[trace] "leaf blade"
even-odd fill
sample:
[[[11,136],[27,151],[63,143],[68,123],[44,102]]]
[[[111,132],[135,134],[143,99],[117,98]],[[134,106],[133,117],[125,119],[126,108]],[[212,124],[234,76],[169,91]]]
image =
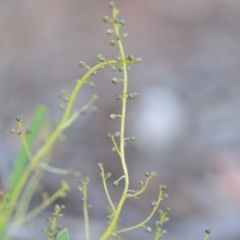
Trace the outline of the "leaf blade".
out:
[[[59,240],[70,240],[70,236],[68,230],[69,229],[64,229],[62,232],[57,235],[56,239]]]

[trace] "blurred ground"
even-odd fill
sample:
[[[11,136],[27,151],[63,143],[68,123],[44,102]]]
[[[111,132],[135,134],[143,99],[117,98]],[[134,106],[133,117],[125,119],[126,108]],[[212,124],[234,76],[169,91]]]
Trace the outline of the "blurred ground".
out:
[[[211,228],[213,233],[210,240],[240,240],[239,224],[240,220],[240,112],[239,108],[240,33],[239,25],[240,17],[240,2],[236,0],[181,0],[158,1],[150,0],[123,0],[118,3],[123,17],[127,22],[125,29],[129,34],[126,44],[127,51],[144,59],[141,64],[132,68],[130,72],[130,91],[139,92],[139,99],[129,103],[128,132],[136,136],[138,140],[127,148],[128,161],[133,185],[143,178],[145,171],[155,171],[159,173],[158,178],[142,201],[131,203],[123,219],[123,223],[136,222],[148,212],[149,206],[155,195],[155,189],[159,183],[167,184],[170,197],[167,205],[171,207],[171,221],[166,227],[169,233],[163,238],[167,240],[186,239],[201,239],[205,228]],[[107,1],[80,0],[36,1],[28,0],[18,1],[0,1],[0,119],[1,127],[0,143],[1,182],[6,181],[11,164],[19,145],[19,140],[9,134],[9,129],[15,126],[15,117],[22,114],[28,123],[35,108],[40,103],[47,105],[52,118],[60,115],[57,109],[59,92],[63,88],[70,91],[82,72],[76,64],[81,60],[93,65],[97,53],[101,52],[105,56],[114,56],[114,49],[108,45],[108,38],[104,33],[107,26],[101,22],[102,16],[108,14]],[[106,203],[103,195],[96,162],[103,161],[116,179],[122,173],[111,150],[111,145],[105,137],[108,132],[117,131],[116,126],[107,117],[119,107],[114,98],[119,89],[110,83],[112,74],[104,72],[96,76],[97,87],[93,90],[86,88],[79,98],[78,107],[82,106],[85,100],[95,92],[99,95],[98,112],[85,116],[66,132],[67,141],[56,146],[53,161],[54,165],[74,168],[91,178],[90,202],[93,206],[92,212],[95,235],[92,239],[96,239],[103,223],[99,220],[106,212]],[[84,239],[79,225],[81,221],[80,198],[73,189],[66,203],[66,223],[71,225],[74,239]],[[54,191],[59,185],[60,177],[46,174],[43,181],[48,191]],[[36,226],[32,227],[22,233],[23,239],[36,239]],[[126,239],[152,239],[141,230],[132,236],[126,236]]]

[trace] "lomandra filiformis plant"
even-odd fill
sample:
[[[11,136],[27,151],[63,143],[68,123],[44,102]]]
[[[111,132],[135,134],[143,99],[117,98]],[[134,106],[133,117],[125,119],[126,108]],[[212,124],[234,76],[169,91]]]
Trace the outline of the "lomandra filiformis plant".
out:
[[[123,208],[129,199],[138,199],[147,188],[151,179],[156,176],[155,172],[146,172],[144,181],[139,181],[139,188],[135,190],[130,189],[130,181],[125,150],[128,141],[132,141],[136,137],[125,135],[126,123],[127,105],[128,101],[135,99],[138,95],[137,93],[128,91],[128,72],[132,64],[140,63],[141,59],[125,53],[123,42],[128,36],[120,31],[126,22],[119,17],[119,11],[114,2],[110,2],[109,6],[111,10],[111,16],[104,16],[103,20],[112,26],[105,32],[111,37],[110,45],[115,46],[117,50],[116,58],[108,59],[102,54],[96,54],[97,61],[96,65],[91,67],[86,63],[82,61],[78,65],[86,71],[78,81],[70,94],[63,90],[60,95],[62,102],[61,107],[63,114],[61,118],[57,123],[55,129],[47,135],[43,145],[34,154],[32,148],[33,144],[43,124],[43,120],[47,110],[42,106],[38,107],[33,117],[30,130],[24,128],[24,122],[22,117],[17,117],[17,129],[12,129],[12,133],[20,136],[23,146],[18,156],[9,179],[8,189],[1,195],[0,212],[0,239],[14,239],[15,237],[13,229],[17,229],[23,224],[31,220],[46,208],[52,204],[57,198],[64,197],[71,187],[64,181],[60,188],[53,194],[49,196],[45,196],[42,203],[34,209],[29,209],[30,204],[32,197],[36,190],[44,171],[65,175],[70,174],[77,176],[79,174],[70,169],[59,169],[50,165],[50,154],[55,143],[65,129],[72,125],[74,121],[83,114],[94,109],[94,104],[97,99],[95,95],[79,110],[75,110],[74,105],[77,97],[84,85],[94,85],[89,79],[99,71],[108,68],[119,77],[112,77],[112,83],[120,85],[121,89],[116,99],[121,107],[119,112],[109,114],[110,121],[119,120],[119,128],[117,132],[106,134],[112,144],[112,151],[118,156],[122,169],[122,176],[116,180],[111,179],[111,173],[105,171],[103,163],[99,163],[100,175],[107,201],[109,205],[109,212],[105,217],[106,227],[99,240],[116,239],[121,239],[122,233],[133,231],[142,227],[147,233],[153,232],[153,239],[157,240],[165,233],[163,226],[168,219],[168,215],[169,209],[163,210],[159,209],[160,203],[168,197],[165,191],[165,186],[160,185],[156,191],[156,199],[150,203],[151,210],[146,218],[136,223],[124,228],[120,228],[119,223]],[[70,240],[70,235],[67,229],[61,231],[58,226],[57,221],[63,216],[61,212],[64,208],[64,206],[55,205],[53,216],[49,218],[49,228],[43,230],[48,240]],[[88,187],[90,178],[85,178],[80,181],[79,191],[82,195],[82,204],[85,227],[85,239],[90,240],[91,225],[89,220]],[[117,187],[121,181],[123,188],[119,189],[120,193],[119,199],[113,199],[108,186],[112,184]],[[156,220],[155,225],[151,227],[148,223],[155,217]],[[204,240],[208,240],[209,231],[207,231]],[[78,238],[83,240],[83,234]]]

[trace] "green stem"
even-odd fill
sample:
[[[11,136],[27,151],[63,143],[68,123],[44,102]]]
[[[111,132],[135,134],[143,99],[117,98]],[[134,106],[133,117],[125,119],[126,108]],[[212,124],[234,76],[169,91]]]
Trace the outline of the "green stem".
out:
[[[127,99],[128,83],[127,64],[126,57],[123,46],[120,36],[119,26],[116,24],[114,24],[114,28],[116,35],[119,40],[117,42],[121,58],[121,65],[123,72],[123,78],[122,101],[121,117],[120,126],[120,158],[123,171],[124,179],[124,188],[116,209],[116,210],[113,214],[112,218],[106,230],[101,237],[100,240],[106,240],[111,236],[115,229],[117,225],[119,218],[121,212],[126,199],[127,199],[127,195],[129,187],[129,177],[128,170],[125,157],[125,127],[126,117]],[[119,11],[115,8],[113,8],[113,21],[117,18]]]
[[[24,187],[30,176],[31,172],[35,170],[40,160],[49,152],[53,145],[56,140],[60,134],[66,127],[66,123],[71,117],[73,106],[79,91],[92,74],[106,66],[110,66],[118,62],[115,60],[111,60],[109,61],[101,62],[97,64],[93,67],[88,70],[85,74],[77,83],[69,99],[67,107],[63,116],[60,122],[54,131],[45,143],[39,150],[32,158],[29,165],[27,165],[18,183],[11,193],[10,199],[8,204],[9,208],[3,212],[0,221],[0,238],[5,235],[4,230],[7,223],[8,223],[9,219],[13,212],[15,207]]]
[[[89,222],[88,205],[88,203],[87,196],[88,198],[87,191],[87,186],[89,182],[89,179],[87,178],[83,180],[82,183],[83,190],[82,191],[83,197],[82,201],[83,207],[83,211],[85,227],[85,236],[86,240],[90,240],[90,237]]]
[[[64,197],[67,191],[71,190],[70,189],[69,185],[65,182],[63,182],[61,188],[59,189],[53,194],[48,198],[44,200],[41,204],[28,213],[26,216],[21,216],[23,217],[18,219],[12,224],[21,224],[30,220],[37,216],[37,215],[49,206],[60,197]]]
[[[163,194],[163,188],[160,187],[159,190],[158,198],[155,205],[152,210],[151,212],[146,219],[139,223],[133,226],[116,231],[115,234],[123,233],[126,232],[131,231],[137,229],[141,227],[144,227],[146,223],[150,221],[156,212],[162,200],[164,199]]]

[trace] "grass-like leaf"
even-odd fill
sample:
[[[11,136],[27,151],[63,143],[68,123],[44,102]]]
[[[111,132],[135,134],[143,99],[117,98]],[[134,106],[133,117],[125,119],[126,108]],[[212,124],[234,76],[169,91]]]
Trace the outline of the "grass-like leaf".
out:
[[[66,229],[65,228],[62,232],[57,235],[56,239],[59,240],[70,240],[70,236],[68,230]]]

